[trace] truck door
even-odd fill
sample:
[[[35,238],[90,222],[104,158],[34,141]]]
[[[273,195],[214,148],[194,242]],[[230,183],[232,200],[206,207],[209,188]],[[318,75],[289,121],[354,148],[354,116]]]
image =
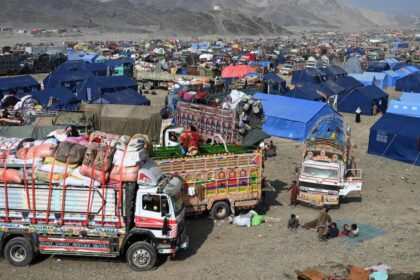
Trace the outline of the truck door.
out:
[[[148,229],[152,231],[156,238],[160,238],[165,237],[162,231],[164,224],[165,218],[165,214],[162,214],[162,210],[168,211],[167,200],[166,201],[166,205],[160,200],[162,199],[161,195],[155,194],[141,194],[138,198],[138,209],[136,212],[136,219],[135,217],[136,227]]]

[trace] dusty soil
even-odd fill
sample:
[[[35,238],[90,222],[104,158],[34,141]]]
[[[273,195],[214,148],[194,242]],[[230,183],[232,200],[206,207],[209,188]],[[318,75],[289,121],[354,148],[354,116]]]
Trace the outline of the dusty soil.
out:
[[[10,266],[5,259],[0,259],[0,279],[186,279],[296,279],[295,271],[317,266],[326,273],[343,270],[346,265],[350,264],[364,267],[382,263],[390,265],[395,273],[412,273],[420,271],[420,202],[420,168],[367,154],[369,129],[379,117],[362,117],[362,123],[355,124],[353,115],[344,116],[352,126],[353,140],[359,167],[363,169],[364,183],[362,200],[355,198],[349,200],[338,209],[331,211],[332,219],[351,219],[358,223],[370,224],[385,230],[387,234],[357,245],[346,245],[339,239],[319,243],[315,232],[302,230],[290,232],[285,225],[291,213],[299,214],[302,224],[318,216],[318,210],[303,206],[289,207],[289,194],[285,188],[296,177],[295,168],[300,166],[302,148],[302,144],[286,140],[273,138],[278,147],[278,156],[267,160],[265,174],[271,181],[276,191],[268,194],[264,211],[274,222],[251,228],[238,228],[226,222],[216,222],[206,217],[192,217],[187,220],[191,244],[188,250],[179,253],[174,260],[162,260],[157,268],[153,271],[142,273],[132,272],[122,260],[91,258],[79,258],[55,256],[51,257],[39,257],[35,263],[29,267],[19,269]],[[163,101],[163,94],[159,91],[157,95],[145,95],[151,98],[153,105]],[[404,274],[401,279],[411,279]]]

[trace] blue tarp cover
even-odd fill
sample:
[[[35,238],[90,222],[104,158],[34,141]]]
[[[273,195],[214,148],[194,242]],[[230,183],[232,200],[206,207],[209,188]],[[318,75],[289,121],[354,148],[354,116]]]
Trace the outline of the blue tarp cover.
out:
[[[412,102],[420,104],[420,93],[413,93],[403,92],[399,100],[404,101]]]
[[[371,127],[369,140],[368,153],[381,156],[395,160],[401,161],[410,164],[420,165],[420,160],[419,156],[420,150],[420,145],[419,141],[420,133],[420,118],[406,116],[388,113],[386,113]]]
[[[299,141],[304,141],[307,136],[320,118],[327,115],[340,115],[324,102],[317,102],[269,94],[257,93],[252,97],[262,101],[266,120],[263,126],[263,130],[269,135],[292,139]]]
[[[264,80],[270,80],[283,86],[284,88],[286,85],[286,81],[278,75],[276,73],[272,72],[273,73],[266,74],[263,76]]]

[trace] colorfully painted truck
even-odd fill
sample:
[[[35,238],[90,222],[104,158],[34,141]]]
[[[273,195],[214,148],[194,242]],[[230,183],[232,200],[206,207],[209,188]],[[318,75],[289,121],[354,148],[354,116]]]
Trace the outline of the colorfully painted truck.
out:
[[[80,187],[43,183],[27,180],[22,184],[0,183],[0,250],[3,250],[5,258],[13,265],[19,267],[29,265],[37,254],[48,254],[111,257],[124,256],[130,268],[136,271],[148,270],[155,266],[157,254],[174,254],[177,250],[188,247],[188,239],[184,222],[185,210],[181,195],[182,182],[177,176],[164,175],[153,160],[148,160],[139,171],[137,183],[123,183],[115,185]]]
[[[344,120],[340,117],[334,116],[326,116],[317,122],[304,144],[303,161],[299,177],[300,192],[298,198],[301,203],[307,204],[318,207],[329,205],[334,206],[338,206],[340,202],[340,198],[344,198],[351,194],[361,195],[362,187],[362,178],[361,170],[355,168],[354,158],[352,146],[350,139],[350,129],[345,128]]]
[[[233,213],[237,210],[254,208],[262,200],[263,168],[263,156],[259,150],[245,150],[237,146],[231,145],[222,146],[218,144],[216,145],[204,145],[199,147],[199,155],[190,157],[182,155],[179,147],[158,147],[154,149],[153,157],[163,172],[177,175],[183,178],[184,184],[182,191],[182,195],[187,213],[198,213],[210,211],[211,216],[215,219],[223,219]]]

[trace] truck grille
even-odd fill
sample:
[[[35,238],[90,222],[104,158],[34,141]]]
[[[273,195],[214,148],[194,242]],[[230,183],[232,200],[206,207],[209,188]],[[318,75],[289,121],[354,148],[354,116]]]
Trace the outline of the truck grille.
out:
[[[300,182],[299,185],[302,187],[314,188],[315,189],[320,189],[334,191],[339,191],[340,189],[340,187],[335,185],[323,185],[315,183],[304,182]]]

